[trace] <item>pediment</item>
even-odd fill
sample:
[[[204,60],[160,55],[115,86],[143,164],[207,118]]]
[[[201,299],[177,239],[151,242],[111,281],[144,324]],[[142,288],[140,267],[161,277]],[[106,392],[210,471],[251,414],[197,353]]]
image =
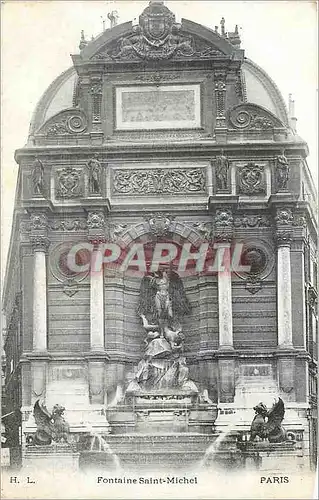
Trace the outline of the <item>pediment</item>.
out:
[[[69,136],[80,134],[86,132],[88,124],[86,115],[85,115],[84,111],[78,108],[71,108],[62,111],[51,117],[44,123],[36,133],[37,134],[44,135],[48,137],[54,137],[62,135]]]
[[[92,56],[91,60],[122,61],[158,60],[177,59],[224,57],[226,55],[214,45],[198,37],[181,30],[168,36],[163,44],[154,45],[137,30],[134,27],[131,34],[114,41]]]
[[[231,129],[262,129],[264,130],[278,128],[285,128],[284,124],[272,113],[263,107],[253,103],[242,103],[235,106],[228,111],[228,123]]]
[[[82,61],[104,61],[109,62],[144,61],[178,59],[193,59],[230,58],[236,50],[236,42],[234,46],[230,40],[209,29],[191,21],[183,19],[181,23],[176,22],[175,16],[161,1],[153,1],[142,13],[139,18],[139,24],[126,23],[105,31],[96,39],[88,44],[79,54]]]

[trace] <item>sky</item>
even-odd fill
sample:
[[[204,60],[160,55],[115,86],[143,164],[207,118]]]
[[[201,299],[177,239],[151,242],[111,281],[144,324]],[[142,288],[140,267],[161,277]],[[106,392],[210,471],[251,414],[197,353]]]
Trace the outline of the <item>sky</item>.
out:
[[[1,233],[2,249],[1,267],[3,276],[10,235],[18,166],[14,159],[14,151],[26,143],[29,125],[33,111],[43,92],[58,75],[73,64],[69,55],[79,52],[80,33],[83,28],[88,39],[99,34],[103,28],[103,19],[109,28],[107,13],[117,9],[120,23],[137,18],[149,1],[44,0],[28,1],[11,0],[2,2],[1,29],[1,84],[2,102],[1,127],[2,181],[1,185],[2,215]],[[295,101],[298,134],[308,142],[310,153],[308,163],[316,184],[318,179],[317,140],[318,135],[317,114],[318,103],[317,98],[317,2],[302,0],[229,1],[169,0],[165,4],[176,14],[177,19],[186,18],[212,28],[224,17],[227,31],[233,31],[235,24],[239,26],[242,44],[246,56],[262,67],[277,84],[287,104],[289,92]]]

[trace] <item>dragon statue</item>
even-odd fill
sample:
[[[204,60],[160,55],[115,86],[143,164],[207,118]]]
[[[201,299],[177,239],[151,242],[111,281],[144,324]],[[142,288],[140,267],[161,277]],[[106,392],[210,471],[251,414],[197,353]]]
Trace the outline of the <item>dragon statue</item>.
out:
[[[35,402],[33,414],[37,427],[34,439],[34,444],[41,445],[50,445],[52,441],[57,442],[63,441],[67,444],[70,430],[69,424],[66,421],[63,416],[65,409],[64,407],[58,404],[54,405],[51,415],[44,404],[40,404],[40,399]]]
[[[270,410],[269,411],[265,404],[261,402],[257,405],[254,408],[256,414],[252,422],[250,432],[250,441],[254,441],[258,436],[262,439],[267,439],[271,443],[278,443],[286,440],[286,431],[281,425],[285,412],[284,401],[279,397]]]

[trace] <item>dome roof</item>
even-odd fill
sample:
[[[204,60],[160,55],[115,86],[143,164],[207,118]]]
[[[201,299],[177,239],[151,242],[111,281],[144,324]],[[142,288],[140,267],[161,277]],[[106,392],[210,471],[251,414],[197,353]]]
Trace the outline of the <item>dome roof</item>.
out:
[[[29,134],[32,135],[51,117],[63,110],[71,108],[74,106],[74,99],[77,81],[78,81],[78,76],[74,67],[71,67],[58,76],[49,86],[40,99],[36,107],[31,120]]]

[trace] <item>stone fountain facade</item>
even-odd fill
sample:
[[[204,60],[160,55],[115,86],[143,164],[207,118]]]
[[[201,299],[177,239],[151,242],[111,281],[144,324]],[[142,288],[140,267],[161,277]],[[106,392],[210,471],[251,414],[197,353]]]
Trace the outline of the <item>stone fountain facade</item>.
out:
[[[292,101],[289,112],[275,84],[259,66],[244,57],[237,30],[216,32],[185,19],[177,24],[173,13],[160,1],[152,1],[141,15],[137,26],[129,22],[113,26],[88,43],[82,35],[80,53],[72,56],[73,66],[57,78],[43,95],[33,115],[27,145],[15,152],[19,170],[17,194],[4,297],[4,308],[7,320],[6,353],[6,409],[22,414],[6,421],[12,447],[23,449],[23,459],[33,453],[32,440],[36,427],[31,413],[36,400],[43,399],[50,410],[56,402],[65,406],[73,443],[89,431],[103,436],[124,463],[171,463],[184,459],[189,465],[200,459],[219,433],[231,427],[236,436],[248,433],[254,405],[280,395],[286,404],[285,427],[297,435],[305,467],[314,461],[316,445],[316,250],[315,193],[306,161],[308,148],[296,132]],[[105,266],[102,272],[84,271],[86,254],[77,254],[81,272],[69,271],[67,253],[76,244],[85,242],[97,257],[100,243],[112,243],[125,251],[137,244],[144,245],[146,264],[145,273],[121,272],[120,266]],[[202,247],[213,253],[215,243],[233,258],[234,248],[241,244],[240,265],[250,265],[250,272],[239,266],[232,272],[182,272],[176,263],[186,243],[194,255]],[[150,266],[156,243],[173,243],[178,250],[176,259],[153,272]]]

